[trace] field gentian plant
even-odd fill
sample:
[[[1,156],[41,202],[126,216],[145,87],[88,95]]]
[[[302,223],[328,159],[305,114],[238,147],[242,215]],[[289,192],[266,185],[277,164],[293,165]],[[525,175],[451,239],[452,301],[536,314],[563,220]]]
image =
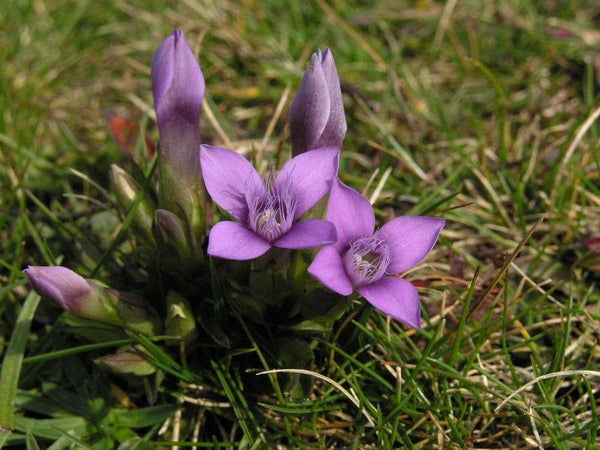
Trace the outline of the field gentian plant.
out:
[[[336,243],[321,250],[307,271],[332,290],[342,295],[350,295],[354,289],[379,310],[406,324],[420,329],[420,303],[416,288],[409,282],[394,275],[405,271],[420,263],[432,249],[445,223],[444,219],[416,216],[399,217],[387,223],[375,232],[375,218],[373,210],[368,200],[352,189],[337,180],[331,190],[326,219],[335,224],[338,236]]]
[[[340,148],[346,133],[347,127],[339,78],[331,51],[327,49],[323,54],[319,49],[312,57],[309,66],[305,73],[301,84],[291,107],[289,119],[293,152],[294,156],[309,150],[330,146]]]
[[[78,265],[103,281],[87,279],[64,267],[29,267],[25,272],[34,290],[59,304],[66,311],[59,330],[98,342],[113,342],[128,333],[131,343],[95,360],[100,367],[121,375],[144,377],[143,386],[149,402],[173,400],[160,385],[166,375],[205,387],[212,398],[220,396],[224,389],[214,382],[231,370],[241,389],[268,395],[268,385],[254,374],[255,367],[281,367],[316,370],[314,349],[352,304],[355,291],[383,312],[411,326],[420,327],[419,295],[411,283],[396,276],[422,261],[431,250],[445,222],[432,217],[398,217],[375,231],[375,214],[367,200],[337,179],[340,154],[347,127],[340,83],[331,51],[317,51],[312,57],[289,113],[293,157],[277,172],[272,168],[263,179],[247,158],[236,151],[201,143],[199,123],[205,87],[203,74],[183,34],[177,29],[161,44],[152,61],[152,86],[159,136],[157,165],[143,164],[128,171],[113,165],[111,169],[114,204],[120,207],[120,224],[89,250],[81,244],[71,255],[83,250]],[[277,384],[292,399],[304,399],[312,394],[313,378],[280,374]],[[114,224],[114,212],[108,222],[104,216],[91,223],[100,228]],[[265,151],[261,167],[269,166],[276,158]],[[125,287],[123,292],[106,286],[103,282]],[[220,209],[213,208],[209,196]],[[326,220],[324,210],[329,196]]]
[[[336,232],[332,223],[316,219],[299,221],[300,217],[319,201],[328,191],[337,173],[339,149],[330,147],[319,149],[297,156],[286,163],[275,180],[268,179],[266,185],[251,164],[242,155],[227,149],[202,145],[200,156],[202,171],[207,190],[216,203],[238,221],[223,221],[216,224],[211,230],[209,237],[208,253],[213,256],[234,260],[245,260],[260,257],[272,247],[291,249],[308,249],[330,244],[336,241]]]

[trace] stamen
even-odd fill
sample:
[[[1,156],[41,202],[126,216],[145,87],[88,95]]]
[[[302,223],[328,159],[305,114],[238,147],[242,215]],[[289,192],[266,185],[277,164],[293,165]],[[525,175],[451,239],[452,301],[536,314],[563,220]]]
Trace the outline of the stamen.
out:
[[[343,259],[346,271],[355,286],[361,286],[373,283],[378,280],[384,275],[391,260],[391,252],[388,244],[383,240],[375,235],[358,239],[350,243],[349,249],[343,254]]]

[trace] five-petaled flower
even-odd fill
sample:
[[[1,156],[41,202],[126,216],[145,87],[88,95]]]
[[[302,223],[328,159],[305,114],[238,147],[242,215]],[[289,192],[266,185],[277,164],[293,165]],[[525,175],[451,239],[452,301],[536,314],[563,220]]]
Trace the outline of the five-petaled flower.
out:
[[[334,244],[323,249],[319,252],[307,271],[329,288],[342,295],[350,295],[355,289],[375,307],[394,318],[415,328],[420,328],[420,304],[417,290],[410,282],[392,275],[404,272],[422,261],[433,247],[445,223],[443,219],[418,216],[403,216],[390,221],[375,232],[375,216],[369,201],[336,179],[331,189],[326,219],[336,225],[338,241]]]
[[[330,147],[318,149],[297,156],[284,165],[276,179],[271,173],[265,184],[251,164],[241,155],[231,150],[202,144],[200,154],[201,170],[207,190],[215,202],[239,221],[222,221],[213,226],[209,236],[208,253],[213,256],[234,260],[246,260],[260,257],[272,247],[291,249],[309,249],[331,244],[337,240],[335,226],[328,221],[312,219],[302,221],[298,219],[327,193],[337,173],[339,149]]]

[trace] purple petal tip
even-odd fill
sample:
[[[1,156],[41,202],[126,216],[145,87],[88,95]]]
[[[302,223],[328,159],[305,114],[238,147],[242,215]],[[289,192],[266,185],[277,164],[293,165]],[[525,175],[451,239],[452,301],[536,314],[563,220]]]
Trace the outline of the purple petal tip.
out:
[[[28,278],[33,288],[39,295],[52,299],[65,309],[69,311],[77,311],[80,300],[90,293],[91,288],[86,280],[82,277],[69,269],[59,266],[30,266],[23,271]]]

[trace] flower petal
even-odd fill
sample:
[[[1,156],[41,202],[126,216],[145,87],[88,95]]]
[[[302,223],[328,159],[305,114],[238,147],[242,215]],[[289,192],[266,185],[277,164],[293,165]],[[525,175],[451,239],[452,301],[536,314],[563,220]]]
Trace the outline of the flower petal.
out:
[[[247,260],[256,258],[262,255],[271,248],[271,244],[246,228],[240,223],[228,221],[224,221],[218,223],[212,227],[209,235],[208,254],[225,259],[236,260]]]
[[[321,51],[312,55],[311,61],[304,75],[303,79],[291,106],[289,118],[293,151],[294,156],[315,148],[317,143],[327,124],[330,113],[330,101],[327,83],[321,62],[322,58]]]
[[[250,188],[257,192],[267,192],[259,175],[249,162],[241,155],[231,150],[202,144],[200,152],[200,163],[205,184],[209,194],[218,205],[239,220],[244,221],[248,218],[248,207],[246,199],[246,193]]]
[[[334,243],[337,239],[336,229],[332,223],[322,220],[303,220],[294,224],[288,233],[279,238],[273,245],[280,248],[297,249],[310,249]]]
[[[328,48],[322,55],[322,67],[328,87],[328,91],[330,102],[330,112],[327,124],[314,148],[318,148],[328,146],[341,147],[343,141],[347,130],[347,126],[340,83],[333,56]]]
[[[294,198],[296,204],[294,218],[297,219],[318,202],[329,190],[333,181],[337,174],[340,149],[332,147],[327,147],[303,153],[293,158],[285,164],[275,182],[273,189],[282,191],[289,190]]]
[[[346,296],[351,294],[353,290],[351,282],[345,270],[343,262],[340,255],[333,246],[328,246],[319,252],[307,270],[310,274],[330,289],[342,295]]]
[[[339,252],[343,251],[349,244],[352,241],[362,237],[367,237],[373,235],[375,224],[375,218],[373,210],[368,200],[357,192],[336,179],[331,188],[327,212],[327,220],[335,224],[338,236],[338,240],[334,246]]]
[[[387,270],[388,274],[397,274],[409,269],[422,261],[432,249],[442,229],[445,224],[445,220],[437,218],[420,216],[403,216],[395,219],[384,225],[377,233],[378,237],[387,242],[390,247],[392,254],[390,263]]]
[[[358,292],[371,304],[384,313],[389,315],[393,318],[415,328],[420,328],[420,303],[418,293],[415,287],[409,282],[401,278],[385,277],[373,283],[357,288]]]

